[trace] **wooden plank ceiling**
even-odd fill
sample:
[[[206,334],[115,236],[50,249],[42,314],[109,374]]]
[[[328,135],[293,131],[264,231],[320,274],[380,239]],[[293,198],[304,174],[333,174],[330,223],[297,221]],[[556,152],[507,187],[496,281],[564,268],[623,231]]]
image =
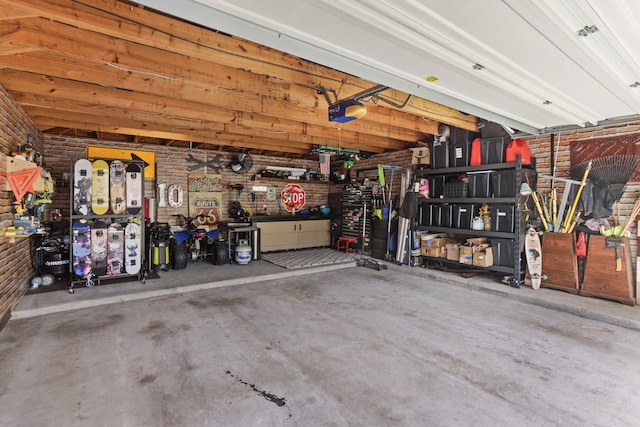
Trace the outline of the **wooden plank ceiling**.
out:
[[[403,108],[396,107],[408,99],[406,94],[390,89],[363,100],[368,112],[363,118],[342,124],[327,121],[327,99],[316,90],[320,86],[335,90],[341,100],[376,85],[372,82],[225,34],[191,24],[153,11],[130,2],[110,0],[0,0],[0,83],[32,119],[43,133],[49,134],[230,151],[239,151],[296,158],[308,157],[314,145],[354,149],[377,154],[413,147],[419,141],[429,140],[441,123],[477,131],[477,118],[413,96]]]

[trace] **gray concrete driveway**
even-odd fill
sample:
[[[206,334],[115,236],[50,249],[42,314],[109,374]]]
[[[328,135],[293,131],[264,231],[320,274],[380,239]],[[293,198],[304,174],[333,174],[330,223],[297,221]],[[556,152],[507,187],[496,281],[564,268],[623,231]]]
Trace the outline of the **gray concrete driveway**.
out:
[[[10,321],[0,334],[0,426],[489,426],[629,426],[640,425],[640,339],[637,331],[495,294],[417,277],[397,269],[380,271],[353,267],[319,273],[106,305]]]

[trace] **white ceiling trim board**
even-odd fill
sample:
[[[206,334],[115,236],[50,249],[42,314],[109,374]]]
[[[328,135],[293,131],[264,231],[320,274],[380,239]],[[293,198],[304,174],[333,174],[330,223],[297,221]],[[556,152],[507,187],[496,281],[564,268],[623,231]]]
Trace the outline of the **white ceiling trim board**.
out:
[[[405,77],[396,75],[386,70],[363,63],[347,56],[335,53],[263,26],[259,21],[253,22],[215,8],[217,6],[231,7],[227,2],[187,0],[138,0],[140,4],[206,27],[234,35],[335,69],[374,82],[438,103],[487,120],[508,125],[512,128],[532,134],[540,133],[539,127],[533,126],[528,122],[522,122],[511,117],[498,114],[493,111],[471,104],[453,96],[447,95],[428,87],[429,83],[417,83]]]

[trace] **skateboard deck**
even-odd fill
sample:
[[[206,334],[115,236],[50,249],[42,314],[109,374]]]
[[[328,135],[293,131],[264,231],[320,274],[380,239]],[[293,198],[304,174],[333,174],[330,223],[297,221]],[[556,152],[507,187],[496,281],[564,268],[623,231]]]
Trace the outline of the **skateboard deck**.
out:
[[[542,278],[542,253],[541,244],[538,232],[533,228],[529,227],[525,236],[525,249],[527,265],[533,289],[539,289]]]
[[[86,215],[90,214],[92,191],[92,165],[90,161],[86,159],[80,159],[75,162],[74,169],[74,200],[73,207],[74,213],[80,215]]]
[[[126,186],[126,169],[124,163],[118,160],[115,160],[111,162],[109,169],[110,185],[110,205],[112,213],[117,214],[123,214],[126,210],[126,194],[125,190]]]
[[[122,226],[118,223],[114,223],[109,225],[107,233],[107,274],[112,276],[121,274],[124,266],[124,232]]]
[[[87,221],[83,220],[77,220],[72,225],[72,245],[73,271],[76,276],[84,277],[91,272],[91,234],[90,227]]]
[[[97,215],[102,215],[108,212],[109,206],[109,166],[105,160],[95,160],[93,164],[92,174],[93,178],[92,183],[92,206],[93,212]]]
[[[91,258],[92,272],[97,276],[105,275],[107,271],[107,225],[102,221],[96,220],[91,227]]]
[[[135,163],[131,163],[126,166],[126,208],[129,214],[136,215],[140,213],[142,206],[142,195],[143,175],[141,166]]]
[[[125,238],[124,237],[125,247],[125,269],[127,274],[134,275],[140,273],[141,263],[141,235],[140,226],[135,223],[129,223],[126,227],[124,232]]]

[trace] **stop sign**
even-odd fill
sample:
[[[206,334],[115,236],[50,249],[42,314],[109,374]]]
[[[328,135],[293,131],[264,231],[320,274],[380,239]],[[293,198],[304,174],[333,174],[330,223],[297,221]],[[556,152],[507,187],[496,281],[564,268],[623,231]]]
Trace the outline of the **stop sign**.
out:
[[[286,208],[288,212],[291,212],[294,208],[296,212],[301,210],[305,204],[305,192],[299,184],[287,184],[284,188],[281,193],[281,200],[283,204]]]

